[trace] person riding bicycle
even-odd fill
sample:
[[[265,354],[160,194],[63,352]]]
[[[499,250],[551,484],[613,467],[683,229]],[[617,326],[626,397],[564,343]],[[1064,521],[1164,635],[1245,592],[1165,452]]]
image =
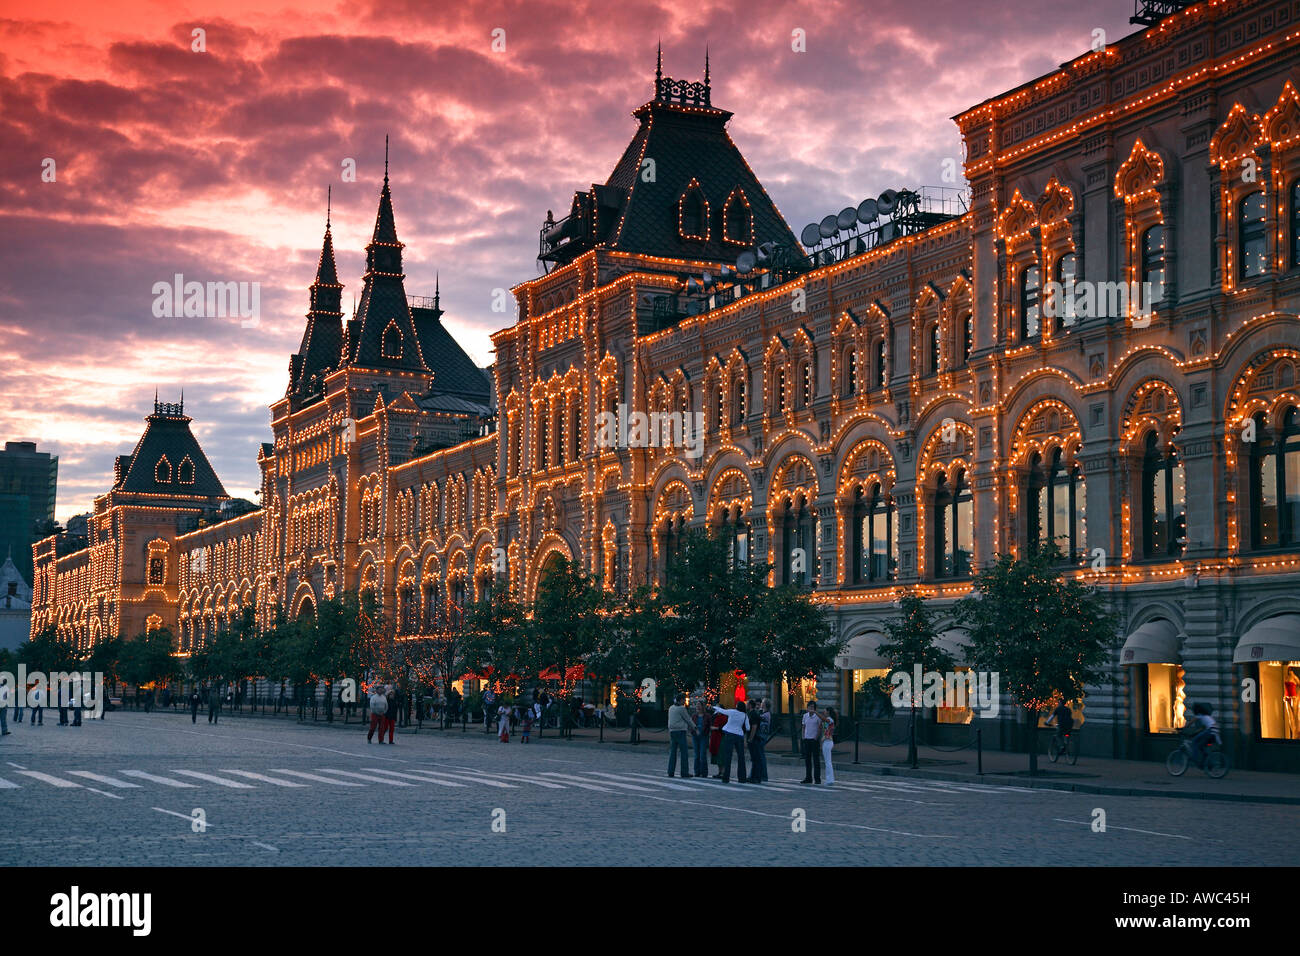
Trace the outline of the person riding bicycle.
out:
[[[1063,700],[1054,710],[1046,722],[1048,726],[1056,725],[1063,746],[1073,729],[1073,714],[1067,702]]]
[[[1217,723],[1212,715],[1212,709],[1209,704],[1197,703],[1192,706],[1194,717],[1187,727],[1187,732],[1193,734],[1190,745],[1193,758],[1198,766],[1203,766],[1205,758],[1205,746],[1212,741],[1219,742]]]

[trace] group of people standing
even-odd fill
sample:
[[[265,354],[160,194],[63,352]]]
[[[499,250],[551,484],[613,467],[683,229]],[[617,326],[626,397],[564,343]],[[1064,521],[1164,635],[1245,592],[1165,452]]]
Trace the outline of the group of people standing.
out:
[[[717,770],[713,777],[729,784],[734,754],[739,783],[760,784],[768,780],[765,747],[775,732],[769,699],[751,707],[739,700],[733,708],[697,702],[693,714],[685,705],[685,696],[677,693],[668,712],[668,727],[670,742],[668,777],[676,776],[677,758],[681,757],[681,777],[691,776],[690,755],[694,754],[694,777],[709,777],[709,766],[713,765]],[[748,773],[745,758],[747,750],[750,758]]]
[[[7,736],[12,734],[8,726],[8,714],[10,707],[14,709],[15,722],[22,725],[25,716],[30,710],[30,727],[44,726],[44,712],[48,705],[47,692],[40,684],[34,684],[24,692],[16,694],[5,678],[0,682],[0,736]],[[90,708],[91,702],[88,696],[84,698],[76,692],[74,684],[50,685],[56,698],[59,715],[58,726],[82,726],[83,711]],[[91,719],[97,716],[92,712]]]

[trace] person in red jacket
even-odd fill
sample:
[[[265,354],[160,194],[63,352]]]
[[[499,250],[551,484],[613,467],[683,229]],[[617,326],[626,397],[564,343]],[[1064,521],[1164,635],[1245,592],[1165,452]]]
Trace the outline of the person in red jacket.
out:
[[[718,771],[712,776],[716,779],[721,779],[722,774],[719,754],[722,742],[722,728],[727,722],[727,715],[719,712],[714,708],[710,708],[712,715],[711,728],[709,738],[709,744],[710,762],[714,764]]]

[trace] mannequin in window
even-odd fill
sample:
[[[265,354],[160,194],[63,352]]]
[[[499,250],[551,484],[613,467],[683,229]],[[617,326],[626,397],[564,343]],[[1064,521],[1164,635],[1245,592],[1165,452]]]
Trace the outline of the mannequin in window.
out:
[[[1300,725],[1300,684],[1295,669],[1288,666],[1283,676],[1283,701],[1288,739],[1295,739],[1299,736],[1298,729]]]

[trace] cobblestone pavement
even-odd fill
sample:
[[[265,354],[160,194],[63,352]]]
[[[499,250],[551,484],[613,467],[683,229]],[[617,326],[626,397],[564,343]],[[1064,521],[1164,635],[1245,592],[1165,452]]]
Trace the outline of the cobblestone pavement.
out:
[[[78,728],[57,726],[57,711],[40,728],[9,721],[13,734],[0,740],[0,865],[364,865],[377,859],[400,864],[715,865],[721,862],[892,865],[1265,865],[1285,858],[1276,853],[1278,834],[1298,832],[1300,807],[1093,795],[1024,788],[843,774],[833,787],[800,786],[800,768],[774,762],[768,786],[744,786],[699,779],[667,779],[665,747],[611,750],[554,740],[502,744],[482,732],[400,734],[396,746],[366,744],[364,731],[225,717],[216,727],[172,713],[116,713]],[[1106,832],[1093,832],[1096,811],[1105,811]],[[207,827],[196,833],[195,812],[201,811]],[[807,821],[803,833],[792,826],[801,814]]]

